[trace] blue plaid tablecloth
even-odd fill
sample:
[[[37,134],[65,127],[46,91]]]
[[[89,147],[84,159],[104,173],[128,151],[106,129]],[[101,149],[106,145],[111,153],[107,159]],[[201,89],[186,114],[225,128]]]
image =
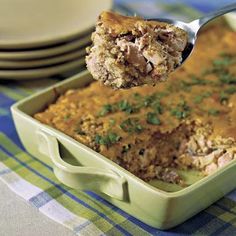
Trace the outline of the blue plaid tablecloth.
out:
[[[75,191],[59,183],[55,177],[51,167],[27,153],[18,138],[13,122],[10,111],[10,106],[19,100],[60,80],[58,77],[31,81],[8,81],[0,80],[0,179],[6,183],[12,191],[19,195],[44,214],[59,223],[69,228],[79,235],[190,235],[227,235],[231,236],[236,235],[236,190],[232,192],[208,208],[177,227],[166,231],[162,231],[149,226],[110,204],[94,193],[86,191]],[[180,1],[174,0],[145,0],[114,0],[114,8],[119,11],[126,14],[135,14],[151,18],[156,17],[167,17],[189,21],[201,15],[217,8],[236,1],[225,0],[223,1],[217,0],[213,1],[199,0],[184,0]]]

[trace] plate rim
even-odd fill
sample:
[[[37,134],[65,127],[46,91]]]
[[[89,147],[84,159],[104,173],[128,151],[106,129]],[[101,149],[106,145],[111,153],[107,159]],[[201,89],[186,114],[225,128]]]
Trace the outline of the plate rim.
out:
[[[44,68],[19,70],[0,70],[0,81],[7,80],[27,80],[36,79],[53,76],[53,75],[60,74],[70,71],[71,71],[77,68],[80,68],[85,65],[85,59],[83,58],[78,58],[58,65],[50,66]]]
[[[93,32],[88,32],[90,33],[81,38],[78,38],[74,40],[58,46],[54,46],[41,49],[32,49],[25,51],[24,50],[20,51],[14,51],[4,52],[0,50],[0,60],[11,60],[18,61],[30,59],[48,58],[53,56],[62,55],[60,54],[71,52],[72,50],[76,50],[81,49],[91,43],[91,33]]]
[[[95,25],[95,22],[80,31],[74,30],[73,31],[73,32],[62,35],[56,36],[56,38],[51,36],[47,37],[38,41],[34,38],[35,39],[22,40],[22,39],[17,41],[17,40],[10,42],[9,39],[0,39],[0,49],[22,49],[38,47],[43,46],[48,46],[65,41],[69,40],[73,38],[78,37],[84,34]],[[101,9],[108,10],[112,8],[112,5],[113,1],[111,0],[103,0],[102,2],[98,1],[99,4],[91,4],[95,6],[96,6],[102,5],[102,9],[100,6],[100,12],[102,10]],[[93,9],[97,9],[97,7],[96,8]]]
[[[46,67],[55,65],[68,62],[73,60],[76,59],[84,57],[86,55],[86,51],[85,48],[82,48],[78,50],[73,50],[56,56],[45,58],[33,60],[18,60],[20,61],[12,60],[4,60],[0,59],[0,71],[3,70],[25,69],[34,69]]]

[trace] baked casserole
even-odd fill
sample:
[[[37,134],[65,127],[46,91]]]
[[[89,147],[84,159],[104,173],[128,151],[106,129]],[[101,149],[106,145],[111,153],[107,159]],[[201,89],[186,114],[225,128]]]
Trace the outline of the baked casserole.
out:
[[[209,175],[236,158],[236,49],[235,45],[236,39],[236,33],[220,23],[207,28],[199,37],[196,48],[191,57],[183,66],[173,73],[165,83],[161,83],[154,87],[146,85],[125,90],[116,90],[103,86],[97,81],[82,89],[69,90],[43,111],[34,115],[36,119],[63,132],[115,162],[137,176],[146,181],[157,179],[167,182],[185,185],[184,177],[179,174],[178,170],[185,169],[193,169],[198,171],[203,175]]]

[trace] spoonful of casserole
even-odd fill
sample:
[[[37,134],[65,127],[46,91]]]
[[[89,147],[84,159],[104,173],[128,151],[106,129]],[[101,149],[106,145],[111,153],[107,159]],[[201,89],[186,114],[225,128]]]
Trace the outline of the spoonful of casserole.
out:
[[[193,50],[197,37],[198,32],[202,26],[216,17],[236,9],[236,4],[232,4],[217,11],[189,23],[167,19],[156,19],[146,20],[139,17],[130,17],[124,16],[111,12],[104,12],[100,15],[96,25],[96,29],[92,36],[93,45],[87,49],[88,54],[86,57],[87,68],[95,79],[100,81],[106,85],[116,88],[129,88],[146,84],[154,85],[161,81],[165,81],[169,74],[181,65],[189,57]]]

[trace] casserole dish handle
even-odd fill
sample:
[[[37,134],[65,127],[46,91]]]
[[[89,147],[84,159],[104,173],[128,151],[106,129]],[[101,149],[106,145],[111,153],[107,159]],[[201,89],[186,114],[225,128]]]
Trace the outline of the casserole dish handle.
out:
[[[53,170],[55,175],[59,181],[68,186],[75,189],[85,190],[89,190],[103,193],[113,198],[120,200],[124,200],[124,190],[126,183],[125,178],[120,176],[111,170],[93,167],[89,167],[79,166],[72,165],[66,162],[61,158],[59,148],[59,143],[57,139],[53,136],[41,130],[37,131],[39,151],[43,154],[48,156],[51,160],[53,164]]]

